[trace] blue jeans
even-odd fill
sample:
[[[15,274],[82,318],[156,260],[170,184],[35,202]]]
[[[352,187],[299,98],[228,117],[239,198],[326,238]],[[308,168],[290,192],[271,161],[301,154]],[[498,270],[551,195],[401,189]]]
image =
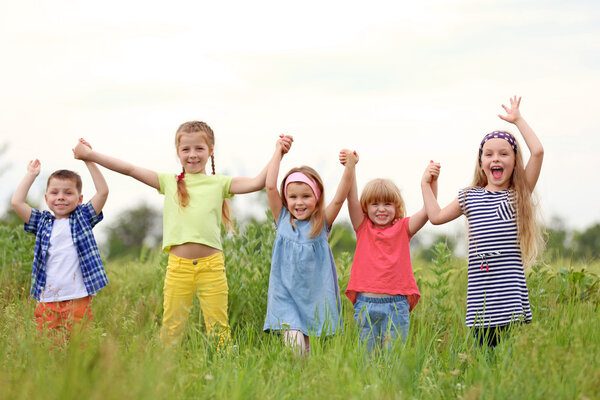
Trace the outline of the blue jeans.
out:
[[[404,344],[407,338],[409,326],[409,303],[406,296],[402,295],[398,295],[386,297],[369,297],[358,293],[354,308],[354,318],[359,329],[361,345],[366,345],[369,352],[373,351],[375,347],[380,347],[388,352],[392,349],[392,341],[400,335]]]

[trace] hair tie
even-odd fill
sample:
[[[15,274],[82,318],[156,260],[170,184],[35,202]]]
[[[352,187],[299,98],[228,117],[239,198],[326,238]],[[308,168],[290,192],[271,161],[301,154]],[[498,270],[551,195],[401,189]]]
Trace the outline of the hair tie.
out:
[[[184,179],[185,175],[185,172],[183,171],[178,175],[176,177],[176,181],[178,182],[183,179]]]
[[[513,150],[516,155],[517,151],[517,144],[515,139],[513,135],[508,132],[504,131],[496,131],[486,134],[480,143],[479,150],[479,162],[481,165],[481,158],[483,151],[483,146],[488,140],[498,138],[506,140],[509,144]]]
[[[314,194],[317,201],[320,199],[321,192],[317,185],[315,181],[303,173],[301,172],[294,172],[287,177],[285,181],[284,188],[284,197],[287,197],[287,187],[290,183],[297,182],[306,183],[310,187]]]

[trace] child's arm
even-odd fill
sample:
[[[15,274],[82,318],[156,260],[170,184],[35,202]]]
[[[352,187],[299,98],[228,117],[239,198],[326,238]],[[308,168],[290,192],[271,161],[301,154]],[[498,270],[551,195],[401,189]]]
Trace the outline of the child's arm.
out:
[[[429,221],[436,226],[453,220],[463,214],[459,204],[458,197],[456,198],[448,205],[445,208],[441,209],[437,201],[436,194],[433,186],[429,179],[429,173],[427,169],[421,181],[421,186],[424,204]]]
[[[266,181],[268,169],[273,159],[278,153],[282,156],[289,151],[290,148],[293,141],[293,137],[288,135],[280,135],[280,139],[278,141],[278,145],[281,144],[281,149],[277,149],[271,160],[269,162],[257,176],[253,178],[243,177],[234,177],[231,182],[229,192],[232,194],[241,194],[253,192],[263,189]]]
[[[364,214],[359,200],[358,193],[355,169],[352,172],[352,184],[347,197],[347,202],[348,210],[351,222],[354,230],[357,230],[362,223],[364,219]],[[347,151],[343,149],[340,153],[339,158],[342,165],[345,165],[347,161]],[[353,154],[357,156],[356,152]]]
[[[355,166],[358,161],[358,155],[349,150],[343,150],[346,154],[346,159],[344,172],[333,199],[325,209],[325,217],[329,228],[331,227],[341,208],[344,202],[347,197],[352,185],[352,178],[355,173]]]
[[[267,167],[265,182],[266,193],[268,202],[275,221],[277,223],[283,204],[277,186],[277,179],[279,171],[281,159],[289,150],[293,138],[290,136],[285,136],[281,135],[281,139],[277,141],[275,153],[273,155]]]
[[[30,206],[26,202],[26,197],[31,186],[39,174],[41,167],[40,160],[36,159],[29,162],[26,173],[22,180],[17,187],[11,199],[11,205],[18,216],[26,223],[28,223],[31,216],[32,210]]]
[[[440,169],[440,163],[435,163],[431,160],[423,175],[422,182],[425,182],[430,185],[434,198],[438,199],[437,198],[437,194],[438,184],[437,180],[439,175]],[[409,221],[409,231],[410,235],[416,234],[426,223],[428,219],[426,210],[425,205],[416,213],[412,215]]]
[[[531,154],[529,159],[525,168],[525,177],[529,188],[532,192],[539,177],[543,160],[544,152],[543,146],[533,130],[521,115],[519,109],[521,98],[515,96],[510,99],[510,108],[503,104],[502,106],[507,114],[506,116],[498,115],[501,119],[516,125],[524,139],[527,146]]]
[[[160,186],[157,172],[134,165],[130,163],[92,150],[86,142],[81,138],[73,149],[74,157],[80,160],[93,162],[113,171],[129,176],[158,190]]]
[[[93,181],[96,191],[94,195],[90,200],[96,214],[96,216],[100,214],[106,202],[109,193],[109,189],[107,184],[100,170],[96,164],[92,162],[88,161],[84,161],[89,171]]]

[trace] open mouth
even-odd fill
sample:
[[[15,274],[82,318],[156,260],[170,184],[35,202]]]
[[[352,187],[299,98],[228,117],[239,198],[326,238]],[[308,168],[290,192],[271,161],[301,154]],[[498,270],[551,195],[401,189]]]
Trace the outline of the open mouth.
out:
[[[493,177],[493,178],[498,179],[502,178],[504,169],[500,167],[492,167],[491,169],[491,173]]]

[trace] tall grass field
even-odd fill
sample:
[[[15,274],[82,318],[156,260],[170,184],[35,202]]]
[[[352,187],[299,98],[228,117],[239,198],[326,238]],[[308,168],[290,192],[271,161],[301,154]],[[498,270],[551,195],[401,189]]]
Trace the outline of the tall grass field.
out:
[[[199,306],[195,300],[185,337],[179,347],[164,349],[159,342],[162,308],[162,294],[166,257],[157,250],[144,251],[135,258],[106,261],[109,283],[93,300],[94,321],[90,329],[62,348],[36,329],[33,314],[37,302],[29,296],[33,238],[18,229],[0,225],[0,398],[33,400],[104,399],[515,399],[600,399],[600,297],[598,280],[600,262],[576,263],[569,260],[557,260],[533,267],[526,272],[534,322],[516,328],[493,350],[478,347],[464,323],[467,284],[466,261],[452,256],[443,245],[437,245],[433,260],[413,259],[413,266],[422,297],[412,314],[407,344],[396,343],[390,354],[368,354],[360,348],[350,302],[344,297],[342,303],[344,320],[341,333],[325,339],[312,338],[310,356],[299,358],[283,344],[280,336],[263,333],[271,251],[274,235],[272,224],[267,222],[249,224],[243,232],[224,240],[229,290],[229,311],[234,343],[219,352],[211,339],[206,337]],[[349,278],[352,256],[346,253],[335,255],[342,293]]]

